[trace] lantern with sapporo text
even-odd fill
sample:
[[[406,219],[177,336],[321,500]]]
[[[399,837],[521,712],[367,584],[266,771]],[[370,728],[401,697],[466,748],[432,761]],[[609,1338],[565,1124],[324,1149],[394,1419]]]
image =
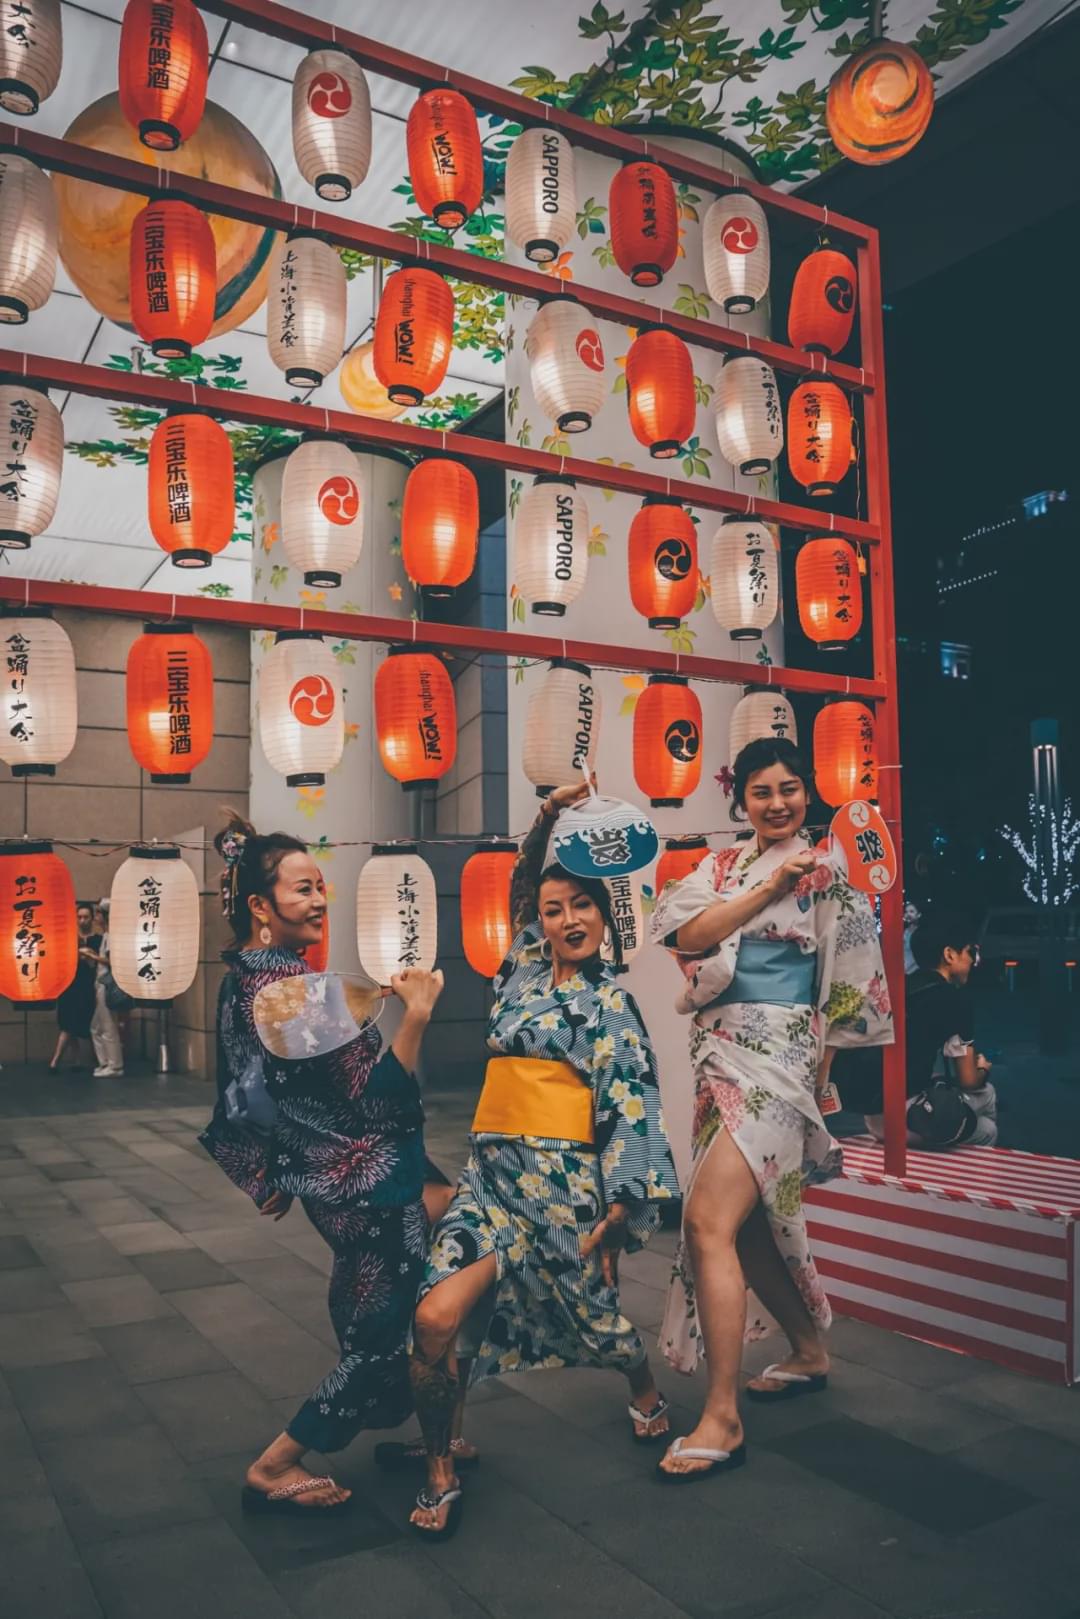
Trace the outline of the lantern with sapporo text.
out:
[[[555,659],[528,700],[522,755],[523,772],[536,789],[537,796],[545,797],[556,787],[579,783],[594,770],[602,715],[602,697],[589,666],[569,659]]]
[[[553,261],[571,238],[575,227],[577,206],[573,149],[565,136],[553,129],[537,126],[525,130],[515,139],[507,157],[505,183],[507,235],[532,263],[548,263]]]
[[[589,520],[586,504],[576,491],[575,480],[555,474],[541,474],[524,494],[517,512],[514,531],[517,590],[535,615],[554,617],[564,616],[567,607],[581,594],[587,579]]]

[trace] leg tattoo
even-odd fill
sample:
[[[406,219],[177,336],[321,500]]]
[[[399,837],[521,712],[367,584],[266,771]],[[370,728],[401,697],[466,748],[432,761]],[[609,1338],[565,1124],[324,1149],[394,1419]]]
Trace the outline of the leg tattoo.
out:
[[[459,1393],[459,1380],[456,1366],[450,1353],[444,1350],[436,1362],[428,1364],[415,1349],[410,1359],[410,1373],[416,1410],[429,1455],[437,1457],[448,1457]]]

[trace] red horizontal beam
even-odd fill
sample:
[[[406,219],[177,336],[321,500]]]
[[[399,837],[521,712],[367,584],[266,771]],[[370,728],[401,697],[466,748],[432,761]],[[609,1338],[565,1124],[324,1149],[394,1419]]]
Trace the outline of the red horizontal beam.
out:
[[[535,476],[557,470],[587,486],[607,488],[634,495],[668,494],[692,507],[740,515],[752,510],[761,520],[816,533],[833,531],[869,544],[878,543],[878,529],[867,523],[731,491],[571,457],[564,458],[510,444],[307,405],[259,395],[228,391],[145,373],[131,373],[51,357],[0,349],[0,374],[14,375],[39,386],[91,396],[162,407],[194,405],[233,422],[276,426],[300,432],[320,432],[342,437],[360,445],[385,447],[420,456],[450,449],[463,460]]]
[[[210,212],[283,232],[298,228],[318,231],[337,245],[379,258],[408,263],[422,262],[456,279],[487,286],[504,293],[534,299],[551,297],[558,288],[551,278],[538,272],[433,243],[327,211],[272,198],[132,160],[10,124],[0,123],[0,148],[11,144],[52,171],[141,195],[171,191]],[[859,367],[843,364],[714,323],[693,319],[654,304],[573,283],[574,296],[597,317],[628,327],[659,319],[690,344],[721,353],[752,353],[782,372],[800,376],[826,375],[855,393],[873,390],[874,378]]]

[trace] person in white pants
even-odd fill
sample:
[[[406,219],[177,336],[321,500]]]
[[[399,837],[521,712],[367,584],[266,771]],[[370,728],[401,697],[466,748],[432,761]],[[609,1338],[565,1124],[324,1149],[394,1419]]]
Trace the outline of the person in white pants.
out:
[[[95,987],[95,1009],[91,1022],[90,1033],[98,1065],[94,1071],[94,1077],[121,1077],[124,1072],[123,1049],[116,1020],[106,1002],[105,981],[109,962],[108,912],[109,903],[104,899],[96,909],[95,928],[103,936],[97,960]]]

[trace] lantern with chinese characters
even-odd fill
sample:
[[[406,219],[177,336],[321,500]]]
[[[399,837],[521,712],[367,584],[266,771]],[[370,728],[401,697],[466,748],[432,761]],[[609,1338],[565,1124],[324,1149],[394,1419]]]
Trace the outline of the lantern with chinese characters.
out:
[[[830,535],[809,540],[803,544],[796,558],[796,588],[800,623],[804,633],[823,653],[839,651],[859,633],[862,621],[862,596],[857,554],[851,544],[842,538]]]
[[[680,454],[683,443],[693,435],[696,417],[695,379],[690,353],[684,342],[675,334],[661,327],[640,328],[629,350],[626,367],[627,395],[630,425],[636,439],[648,448],[651,458],[669,459]]]
[[[57,999],[72,983],[77,969],[79,944],[74,887],[67,867],[48,840],[0,842],[0,994],[16,1004],[48,1003]]]
[[[516,586],[520,594],[536,615],[561,617],[583,589],[587,578],[589,518],[585,503],[577,493],[574,479],[557,475],[539,475],[521,500],[514,529]]]
[[[650,628],[674,628],[693,611],[699,587],[699,575],[696,528],[690,515],[674,497],[649,495],[631,523],[628,545],[628,563],[631,600],[636,611],[647,619]]]
[[[392,402],[403,405],[417,405],[443,382],[450,358],[454,318],[454,296],[448,283],[436,272],[420,268],[402,268],[392,274],[386,282],[375,323],[374,348],[374,367]]]
[[[489,843],[479,845],[462,868],[460,888],[460,910],[464,954],[471,968],[485,979],[494,977],[508,954],[513,938],[510,904],[511,878],[518,856],[517,844]]]
[[[288,456],[283,473],[281,499],[281,541],[290,565],[302,572],[307,586],[340,587],[342,575],[358,563],[363,544],[364,522],[357,458],[345,444],[331,439],[305,438]]]
[[[794,712],[788,700],[777,690],[749,689],[739,700],[732,714],[729,730],[729,760],[733,766],[741,752],[750,742],[760,739],[786,740],[797,744],[797,727]]]
[[[703,253],[705,277],[710,297],[728,314],[750,313],[767,294],[770,274],[770,237],[765,211],[757,201],[742,193],[731,193],[715,199],[706,212],[703,225]]]
[[[150,343],[154,356],[165,359],[185,358],[208,337],[214,320],[216,289],[216,252],[213,234],[206,216],[189,204],[180,200],[153,201],[140,211],[133,222],[130,241],[130,298],[132,323],[139,337]]]
[[[508,155],[505,175],[506,233],[532,263],[547,263],[556,259],[574,232],[577,207],[573,150],[565,136],[550,128],[537,126],[526,130],[516,138]]]
[[[852,461],[853,421],[848,399],[835,383],[813,379],[798,385],[789,399],[787,424],[788,454],[791,473],[812,498],[833,495],[847,473]]]
[[[189,0],[127,0],[121,28],[119,51],[119,101],[124,118],[136,130],[143,145],[155,151],[172,152],[194,133],[202,118],[206,99],[209,65],[207,32],[198,8]]]
[[[211,749],[214,732],[213,670],[210,654],[189,623],[177,621],[164,624],[148,623],[129,651],[126,672],[127,733],[132,753],[153,784],[184,784],[190,781],[191,771],[203,762]]]
[[[483,194],[483,156],[475,112],[466,98],[456,90],[440,87],[421,94],[409,112],[406,133],[409,175],[417,205],[440,227],[451,232],[459,228],[480,205]]]
[[[633,161],[623,166],[614,176],[609,190],[609,213],[612,251],[618,266],[637,287],[656,287],[675,263],[678,249],[678,211],[674,187],[665,170],[651,161]]]
[[[346,271],[338,250],[316,234],[299,231],[278,242],[272,255],[267,286],[267,342],[271,360],[284,374],[287,385],[317,387],[339,364],[344,346],[347,290]]]
[[[702,836],[690,836],[666,840],[664,852],[656,865],[655,892],[658,897],[669,884],[678,883],[697,869],[709,852],[706,839]]]
[[[595,766],[602,711],[601,694],[589,666],[568,659],[554,660],[528,700],[522,759],[523,772],[536,788],[538,797],[546,797],[554,788],[580,782]]]
[[[587,431],[604,402],[607,394],[603,346],[592,316],[570,295],[558,295],[540,307],[527,329],[526,348],[530,363],[531,386],[539,406],[554,423],[559,434]]]
[[[260,670],[258,699],[260,741],[269,766],[285,776],[288,787],[323,786],[326,774],[339,764],[344,746],[344,723],[342,697],[334,657],[320,634],[308,631],[280,631]]]
[[[174,567],[203,568],[230,543],[235,525],[233,452],[228,435],[216,420],[198,412],[181,410],[167,414],[151,436],[148,464],[149,525],[159,546],[171,556]]]
[[[801,262],[794,280],[788,314],[788,335],[791,346],[807,351],[835,355],[841,352],[850,338],[855,311],[857,278],[855,267],[846,255],[834,249],[823,247],[812,253]]]
[[[640,871],[609,876],[604,879],[610,896],[613,931],[619,942],[622,964],[629,964],[647,941],[642,900],[642,876]]]
[[[925,132],[933,112],[934,88],[929,68],[917,50],[904,44],[881,39],[871,42],[846,60],[830,82],[826,106],[826,122],[833,142],[842,155],[862,165],[879,165],[896,160],[912,150]]]
[[[635,781],[654,807],[680,807],[699,785],[701,776],[702,712],[700,703],[685,677],[664,674],[650,676],[647,687],[638,698],[634,711],[633,738],[633,766]]]
[[[109,963],[116,984],[139,1004],[161,1005],[184,993],[193,983],[199,961],[200,903],[197,880],[176,846],[134,845],[112,881],[109,912]]]
[[[34,537],[49,527],[55,513],[60,486],[64,446],[62,418],[46,393],[24,386],[0,383],[0,440],[4,447],[0,459],[0,549],[26,550]]]
[[[406,646],[391,647],[374,680],[375,725],[381,762],[386,771],[407,790],[419,789],[445,775],[453,767],[457,744],[456,706],[453,685],[443,661],[432,653],[415,651]]]
[[[447,598],[471,576],[476,560],[479,524],[479,497],[476,479],[469,467],[451,458],[432,457],[415,464],[406,482],[402,513],[402,560],[408,577],[432,598]]]
[[[721,454],[744,475],[765,474],[782,449],[784,441],[783,420],[779,390],[774,372],[769,365],[753,356],[745,355],[728,358],[717,375],[714,408],[717,437]]]
[[[25,323],[30,312],[43,307],[54,287],[57,249],[57,205],[50,177],[30,159],[9,152],[0,154],[0,323],[12,325]]]
[[[75,743],[77,731],[77,693],[74,652],[66,632],[52,619],[51,610],[30,608],[0,618],[0,759],[11,766],[13,776],[55,775],[56,765],[68,757]]]
[[[813,740],[815,782],[820,796],[829,806],[837,807],[852,800],[876,798],[878,771],[873,713],[864,703],[847,700],[825,703],[815,718]]]
[[[292,140],[297,169],[322,200],[344,202],[367,175],[372,151],[372,115],[369,89],[365,75],[355,59],[340,50],[312,50],[298,65],[292,88]]]
[[[437,898],[434,874],[412,845],[376,845],[370,858],[360,870],[357,888],[357,949],[363,969],[380,984],[389,985],[393,977],[411,967],[429,971],[434,967],[437,949]]]
[[[716,622],[728,631],[732,641],[760,639],[763,631],[775,620],[780,598],[778,547],[774,531],[758,521],[737,518],[725,520],[715,534],[712,545],[710,572],[711,603]]]
[[[62,34],[60,0],[0,0],[0,109],[18,116],[32,116],[57,87],[62,64]]]

